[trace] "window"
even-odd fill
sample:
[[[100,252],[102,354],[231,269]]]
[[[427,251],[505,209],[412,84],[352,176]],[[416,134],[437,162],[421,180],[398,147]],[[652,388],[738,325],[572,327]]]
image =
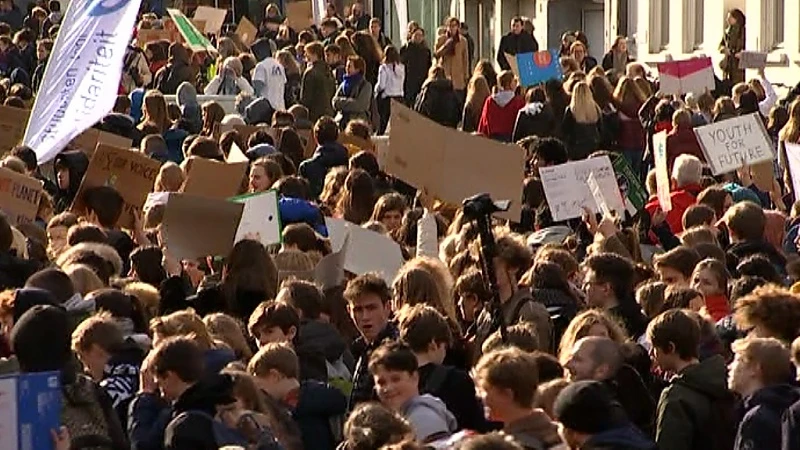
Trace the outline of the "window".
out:
[[[705,0],[693,0],[693,18],[694,22],[693,33],[693,49],[698,49],[702,48],[704,41],[704,18]]]
[[[665,50],[668,46],[670,41],[670,0],[659,0],[660,6],[659,14],[660,18],[659,23],[659,46],[661,50]]]
[[[772,34],[772,48],[782,47],[785,39],[785,0],[772,0],[772,9],[771,13],[773,19]]]

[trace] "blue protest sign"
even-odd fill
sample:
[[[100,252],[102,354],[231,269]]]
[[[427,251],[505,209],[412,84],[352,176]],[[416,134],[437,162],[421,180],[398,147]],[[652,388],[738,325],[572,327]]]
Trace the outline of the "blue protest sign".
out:
[[[559,60],[559,55],[557,50],[549,50],[516,55],[517,64],[519,73],[520,83],[523,87],[530,87],[547,81],[551,79],[562,80],[562,75],[561,66]]]
[[[57,430],[60,426],[61,400],[59,372],[42,372],[36,373],[17,374],[0,377],[0,437],[0,450],[15,450],[19,449],[28,450],[51,450],[54,446],[51,435],[51,430]]]

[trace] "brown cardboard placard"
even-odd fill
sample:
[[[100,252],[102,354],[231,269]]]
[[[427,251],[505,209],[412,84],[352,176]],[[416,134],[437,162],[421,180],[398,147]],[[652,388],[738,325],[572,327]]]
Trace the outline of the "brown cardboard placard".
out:
[[[190,157],[186,165],[186,179],[180,192],[192,195],[217,199],[226,199],[238,194],[248,166],[246,162],[234,163],[226,163],[198,157]]]
[[[240,21],[235,32],[236,34],[247,47],[250,47],[257,37],[258,29],[248,18],[243,16]]]
[[[495,201],[511,200],[509,212],[496,215],[517,222],[520,217],[522,188],[524,177],[524,152],[516,145],[502,143],[480,136],[476,136],[439,125],[397,102],[393,102],[389,139],[390,143],[385,170],[420,189],[425,188],[434,196],[449,203],[460,204],[464,199],[483,192],[489,193]]]
[[[0,208],[8,217],[11,224],[18,224],[29,223],[35,220],[38,211],[40,198],[43,192],[43,184],[40,180],[18,173],[6,168],[0,168]]]
[[[337,141],[346,147],[351,146],[356,148],[362,151],[374,152],[375,148],[374,144],[370,141],[364,139],[360,137],[344,133],[340,133]]]
[[[136,39],[139,47],[144,48],[148,43],[163,40],[170,41],[172,37],[170,31],[163,29],[138,29]]]
[[[30,110],[11,107],[10,106],[0,105],[0,156],[6,153],[22,142],[31,112]]]
[[[101,144],[118,148],[131,149],[133,141],[129,138],[93,128],[89,128],[72,140],[70,145],[81,150],[91,158],[94,153],[97,146]]]
[[[82,214],[85,208],[83,201],[83,193],[90,188],[100,186],[110,186],[117,190],[122,197],[125,203],[122,214],[117,225],[129,229],[133,229],[134,223],[134,212],[140,214],[148,195],[152,189],[160,168],[161,163],[148,157],[141,153],[124,148],[118,148],[104,144],[98,144],[97,148],[92,157],[71,209],[78,214]]]
[[[755,185],[763,192],[771,192],[773,189],[773,184],[775,177],[772,160],[755,164],[750,167],[750,174]]]
[[[224,256],[228,254],[233,244],[240,217],[245,204],[218,199],[192,195],[172,193],[169,197],[165,211],[161,229],[166,246],[178,259],[189,260],[210,256]]]
[[[220,9],[208,6],[198,6],[195,10],[193,20],[197,27],[197,22],[203,22],[204,27],[202,28],[198,27],[199,30],[203,30],[204,33],[209,34],[214,34],[218,35],[220,33],[228,12],[226,9]]]
[[[285,4],[286,16],[286,21],[289,26],[298,32],[299,32],[308,28],[314,23],[313,12],[311,1],[307,0],[301,0],[299,1],[293,1]]]

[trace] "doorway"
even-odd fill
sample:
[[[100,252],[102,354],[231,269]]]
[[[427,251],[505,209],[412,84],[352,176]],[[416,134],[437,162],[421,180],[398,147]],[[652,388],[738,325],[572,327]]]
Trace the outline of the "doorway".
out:
[[[589,54],[600,62],[605,53],[604,42],[604,9],[583,9],[582,14],[582,29],[586,35],[590,46],[589,50]]]

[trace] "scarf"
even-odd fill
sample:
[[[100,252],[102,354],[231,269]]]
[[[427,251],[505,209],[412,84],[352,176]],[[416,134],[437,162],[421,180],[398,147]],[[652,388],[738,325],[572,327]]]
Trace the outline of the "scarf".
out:
[[[616,72],[625,73],[628,60],[627,52],[624,53],[620,52],[613,52],[613,70]]]
[[[350,97],[353,93],[355,87],[359,85],[364,76],[360,72],[352,75],[344,75],[343,80],[342,86],[344,95]]]

